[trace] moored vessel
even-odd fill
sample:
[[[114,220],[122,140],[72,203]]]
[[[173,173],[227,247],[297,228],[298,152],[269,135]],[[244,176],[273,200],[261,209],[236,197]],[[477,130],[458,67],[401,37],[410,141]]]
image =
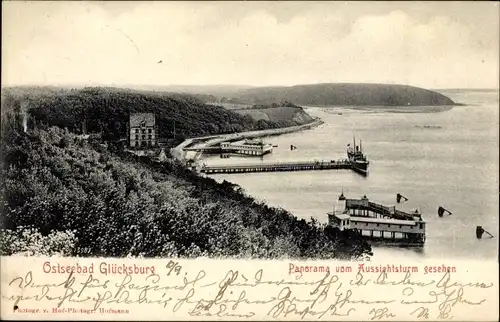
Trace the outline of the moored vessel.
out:
[[[367,174],[368,170],[369,162],[363,152],[362,147],[361,141],[360,139],[359,146],[357,145],[356,144],[355,138],[353,138],[353,145],[352,147],[349,143],[347,146],[347,152],[348,160],[352,165],[354,170],[363,174]]]

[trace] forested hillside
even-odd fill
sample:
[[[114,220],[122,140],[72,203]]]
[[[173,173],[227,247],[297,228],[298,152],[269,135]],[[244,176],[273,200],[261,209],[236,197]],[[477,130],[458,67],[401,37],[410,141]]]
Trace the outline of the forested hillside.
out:
[[[436,92],[416,87],[403,85],[382,84],[330,83],[328,84],[298,85],[287,87],[260,87],[242,90],[233,96],[234,99],[250,104],[267,104],[281,102],[287,100],[299,105],[326,106],[342,105],[349,106],[407,106],[456,105],[453,101],[447,97]]]
[[[86,120],[88,132],[102,132],[105,140],[115,140],[126,137],[130,112],[151,112],[155,113],[160,139],[172,138],[174,134],[174,123],[177,142],[186,137],[201,136],[210,134],[227,133],[273,128],[296,125],[293,121],[283,121],[277,122],[262,120],[256,120],[249,116],[243,116],[218,106],[206,105],[196,98],[189,95],[110,88],[63,89],[54,87],[46,88],[38,88],[8,88],[2,90],[2,117],[2,125],[6,125],[6,121],[15,119],[14,115],[25,112],[29,115],[28,126],[32,128],[35,124],[45,126],[56,126],[67,129],[71,132],[80,133],[82,128],[82,123]]]
[[[253,105],[252,107],[248,107],[237,109],[231,109],[241,115],[248,115],[257,120],[264,120],[276,123],[287,122],[292,122],[296,125],[308,124],[314,120],[310,115],[305,112],[303,108],[287,101],[279,103],[274,103],[266,105]]]
[[[3,132],[2,181],[2,227],[0,249],[2,256],[17,253],[45,255],[97,256],[196,257],[200,256],[246,258],[353,258],[370,254],[370,246],[357,235],[329,227],[320,227],[317,223],[299,220],[284,210],[271,208],[246,196],[239,187],[227,182],[220,184],[209,178],[201,177],[170,160],[161,164],[153,163],[146,158],[133,157],[123,152],[111,152],[104,146],[87,142],[66,130],[56,127],[45,129],[35,129],[27,132],[11,130]],[[64,116],[48,104],[43,107]],[[104,107],[94,108],[104,111]]]
[[[207,102],[218,102],[226,104],[261,105],[275,104],[285,101],[289,101],[302,106],[398,106],[402,107],[410,105],[415,106],[459,105],[446,96],[434,91],[412,86],[392,84],[334,83],[317,84],[288,86],[264,87],[234,88],[232,92],[223,92],[211,87],[197,87],[199,91],[215,97],[216,99],[206,96],[199,96],[200,101]]]

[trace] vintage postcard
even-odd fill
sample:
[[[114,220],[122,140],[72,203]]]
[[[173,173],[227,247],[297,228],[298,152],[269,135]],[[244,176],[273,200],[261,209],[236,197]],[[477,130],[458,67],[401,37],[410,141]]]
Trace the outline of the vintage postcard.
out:
[[[499,183],[499,7],[498,2],[375,2],[295,1],[291,2],[3,1],[2,6],[1,172],[2,176],[0,244],[1,284],[0,317],[6,320],[293,321],[498,321],[499,303],[498,251]]]

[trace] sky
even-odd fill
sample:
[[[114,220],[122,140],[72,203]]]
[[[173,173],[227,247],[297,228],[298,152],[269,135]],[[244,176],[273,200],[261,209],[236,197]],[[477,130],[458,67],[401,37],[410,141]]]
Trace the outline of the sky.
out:
[[[98,2],[66,1],[48,2],[2,1],[2,85],[128,85],[203,85],[232,84],[262,86],[346,82],[404,84],[434,89],[455,88],[499,88],[499,5],[495,2],[326,2],[137,2]]]

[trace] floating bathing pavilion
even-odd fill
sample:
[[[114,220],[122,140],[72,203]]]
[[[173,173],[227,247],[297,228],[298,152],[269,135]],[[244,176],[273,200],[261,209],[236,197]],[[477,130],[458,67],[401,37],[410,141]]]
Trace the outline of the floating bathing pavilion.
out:
[[[273,148],[272,144],[263,142],[259,140],[251,139],[247,139],[242,142],[223,142],[220,144],[221,152],[224,153],[233,153],[246,155],[257,156],[261,156],[272,152]]]
[[[328,223],[333,226],[343,230],[349,229],[357,232],[362,236],[369,239],[376,239],[392,241],[411,244],[424,244],[426,237],[426,222],[422,219],[422,215],[416,209],[415,212],[409,213],[395,209],[395,206],[386,206],[372,202],[365,196],[360,199],[347,199],[342,192],[334,206],[333,212],[328,213]]]
[[[249,139],[244,140],[235,142],[225,141],[221,142],[217,142],[210,144],[205,144],[201,146],[195,147],[187,147],[183,148],[183,151],[189,151],[214,153],[227,154],[237,154],[251,156],[262,156],[266,154],[271,153],[273,149],[273,145],[269,143],[265,143],[261,140]]]

